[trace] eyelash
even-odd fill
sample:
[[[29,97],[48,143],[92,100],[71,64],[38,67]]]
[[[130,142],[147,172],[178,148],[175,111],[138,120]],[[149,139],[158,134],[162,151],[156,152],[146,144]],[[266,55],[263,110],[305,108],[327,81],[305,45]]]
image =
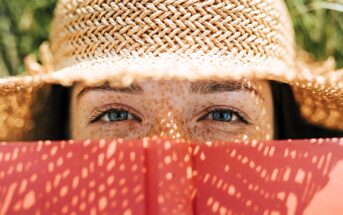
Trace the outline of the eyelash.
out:
[[[210,108],[206,110],[206,114],[202,115],[197,121],[200,121],[205,120],[206,117],[210,114],[216,111],[226,111],[231,113],[237,116],[239,122],[241,122],[248,125],[252,124],[246,115],[246,114],[238,110],[234,110],[233,108],[220,108],[216,107],[214,108]],[[221,121],[213,120],[220,123],[224,123]],[[225,122],[228,123],[239,123],[237,122]]]
[[[101,120],[101,118],[108,114],[112,112],[121,112],[119,111],[127,112],[132,115],[133,115],[135,119],[139,122],[143,121],[135,114],[133,114],[131,109],[127,107],[122,105],[117,107],[113,107],[112,105],[106,105],[100,109],[95,111],[93,115],[92,113],[92,116],[89,121],[89,124],[95,123]],[[110,122],[113,123],[117,123],[115,122]],[[119,120],[118,122],[120,122]]]
[[[132,113],[131,109],[127,107],[122,105],[118,107],[114,107],[110,105],[107,105],[102,108],[98,110],[96,110],[92,117],[91,117],[89,122],[90,124],[95,123],[102,120],[100,119],[111,112],[121,112],[119,111],[127,112],[133,116],[139,122],[143,121],[137,115]],[[206,110],[206,114],[202,115],[197,121],[207,120],[205,118],[210,114],[216,111],[226,111],[231,113],[237,116],[239,122],[241,122],[248,125],[252,124],[245,114],[240,111],[227,108],[221,108],[215,107],[217,108],[210,108]],[[212,120],[221,123],[224,121]],[[239,123],[237,122],[225,122],[228,123]],[[109,122],[112,123],[117,123],[115,122]]]

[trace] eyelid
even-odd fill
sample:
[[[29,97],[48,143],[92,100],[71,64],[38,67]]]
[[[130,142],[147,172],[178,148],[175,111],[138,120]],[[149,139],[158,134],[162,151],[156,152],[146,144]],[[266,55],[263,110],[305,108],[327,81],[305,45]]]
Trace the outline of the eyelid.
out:
[[[199,121],[205,117],[209,114],[214,111],[222,110],[226,110],[230,111],[238,116],[239,118],[242,122],[250,125],[253,124],[252,121],[248,115],[244,112],[233,107],[228,106],[224,106],[218,105],[220,106],[212,106],[206,109],[200,113],[196,115],[198,119],[196,120]]]
[[[126,111],[130,114],[132,114],[136,119],[137,117],[138,122],[141,122],[142,120],[142,114],[139,113],[139,112],[132,108],[126,105],[117,103],[112,103],[114,104],[106,104],[98,108],[91,112],[91,116],[89,122],[89,124],[93,123],[97,121],[102,117],[108,112],[112,110],[113,111]]]

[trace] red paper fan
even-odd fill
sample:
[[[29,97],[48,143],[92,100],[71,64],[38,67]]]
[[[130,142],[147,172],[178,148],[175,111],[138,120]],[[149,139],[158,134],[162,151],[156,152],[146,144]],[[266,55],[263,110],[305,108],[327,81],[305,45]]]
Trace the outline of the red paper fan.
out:
[[[197,214],[331,214],[343,214],[343,201],[340,197],[343,190],[343,139],[308,140],[237,143],[189,143],[164,139],[142,139],[144,140],[126,141],[119,140],[105,141],[68,142],[2,143],[0,147],[0,214],[147,214],[151,215],[158,214]]]

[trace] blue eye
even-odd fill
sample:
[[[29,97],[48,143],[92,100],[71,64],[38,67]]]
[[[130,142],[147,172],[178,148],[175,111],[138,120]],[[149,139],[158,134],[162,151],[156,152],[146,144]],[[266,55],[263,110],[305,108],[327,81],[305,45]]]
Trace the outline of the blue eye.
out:
[[[249,124],[249,122],[241,115],[237,112],[227,109],[218,109],[209,112],[198,120],[210,120],[222,122],[242,122],[246,124]]]
[[[93,123],[97,121],[102,121],[111,123],[112,122],[117,122],[131,120],[135,120],[139,122],[141,122],[141,119],[130,113],[129,111],[121,109],[111,109],[104,112],[93,118],[90,122]]]
[[[128,120],[129,115],[128,111],[118,110],[116,111],[111,111],[107,113],[105,113],[105,115],[101,118],[105,121],[114,122]]]
[[[213,116],[211,116],[213,120],[227,122],[232,121],[237,119],[236,115],[232,112],[227,110],[214,110],[216,111],[212,111],[211,114]]]

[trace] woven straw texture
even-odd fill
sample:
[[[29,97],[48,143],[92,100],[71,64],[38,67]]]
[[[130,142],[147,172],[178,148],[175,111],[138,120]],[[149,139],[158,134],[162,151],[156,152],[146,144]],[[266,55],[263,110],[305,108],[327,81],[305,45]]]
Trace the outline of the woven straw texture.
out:
[[[230,78],[237,79],[242,78],[274,80],[291,84],[294,88],[295,96],[299,103],[303,116],[312,123],[334,129],[343,129],[343,71],[334,72],[334,64],[331,60],[322,64],[315,64],[306,56],[297,54],[292,26],[284,3],[280,0],[205,0],[157,0],[153,1],[103,0],[60,0],[57,5],[50,38],[50,46],[52,54],[51,61],[42,66],[32,64],[27,69],[33,75],[0,80],[0,92],[4,100],[8,94],[15,95],[34,87],[39,88],[46,84],[60,84],[69,86],[78,81],[90,84],[99,84],[105,81],[118,85],[126,85],[138,80],[149,79],[168,79],[175,78],[188,80]],[[9,132],[0,136],[1,140],[9,137]],[[12,116],[8,114],[5,122]],[[6,113],[6,109],[0,110]]]
[[[200,53],[206,55],[234,56],[242,62],[248,62],[258,57],[263,60],[268,59],[280,60],[288,65],[292,65],[294,59],[292,30],[289,19],[284,6],[280,1],[268,0],[241,1],[236,0],[232,1],[213,0],[207,1],[190,0],[126,1],[119,0],[111,1],[92,1],[62,1],[57,7],[55,20],[53,24],[52,39],[52,51],[55,55],[55,68],[60,69],[85,59],[114,56],[124,57],[139,56],[158,56],[164,53],[175,54],[188,56],[193,53]]]

